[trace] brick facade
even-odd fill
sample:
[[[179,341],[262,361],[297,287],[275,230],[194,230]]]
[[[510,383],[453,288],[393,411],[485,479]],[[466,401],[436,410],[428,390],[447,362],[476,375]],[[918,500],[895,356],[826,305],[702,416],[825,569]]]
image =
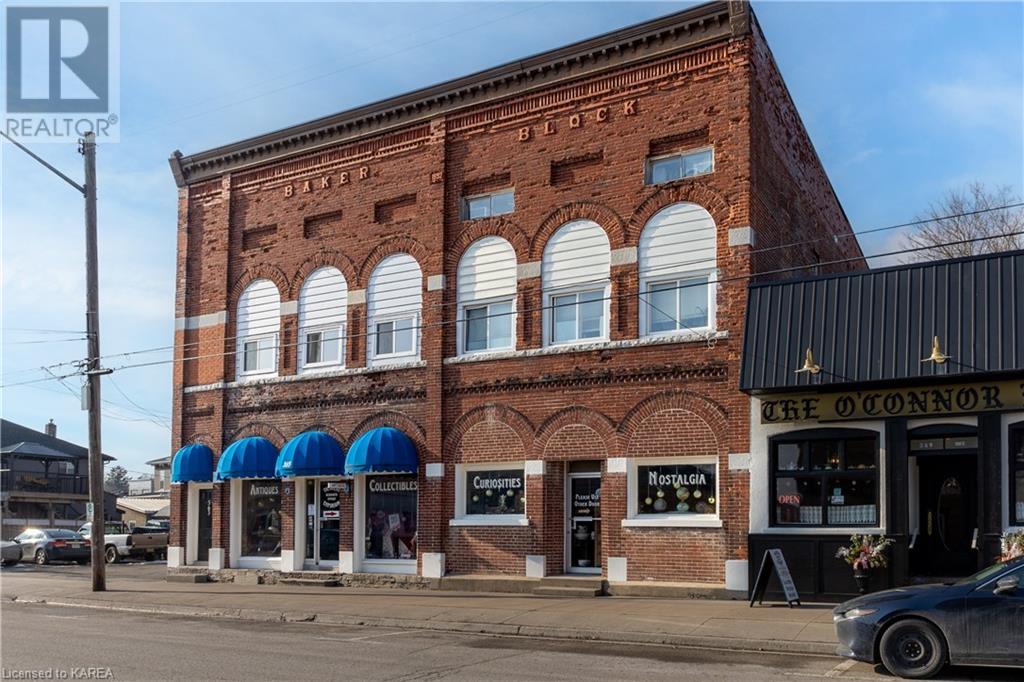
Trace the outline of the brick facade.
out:
[[[729,454],[749,452],[749,402],[737,387],[748,276],[770,269],[811,262],[803,249],[753,250],[819,235],[848,234],[850,229],[756,25],[743,3],[711,3],[660,21],[660,42],[631,43],[615,54],[578,59],[561,71],[460,92],[443,111],[397,108],[392,126],[367,115],[364,132],[331,132],[339,141],[312,151],[268,152],[268,161],[230,166],[233,156],[172,159],[179,179],[179,243],[174,417],[176,445],[202,439],[218,453],[235,439],[257,433],[277,444],[314,427],[334,435],[344,448],[375,425],[394,425],[412,438],[419,451],[418,553],[445,553],[448,572],[524,574],[526,555],[544,556],[547,574],[563,572],[566,471],[571,461],[599,461],[602,473],[602,566],[611,557],[626,558],[629,580],[724,582],[724,561],[746,559],[748,473],[731,467]],[[544,349],[541,280],[525,265],[540,261],[546,241],[559,226],[578,217],[594,220],[606,231],[613,252],[635,248],[646,221],[659,210],[680,200],[701,205],[718,227],[717,337],[644,340],[640,335],[637,263],[612,260],[609,342],[583,349]],[[234,309],[244,286],[260,277],[276,283],[284,307],[295,301],[305,276],[323,264],[343,272],[350,292],[365,290],[372,267],[394,252],[411,254],[423,269],[421,362],[409,367],[366,370],[366,303],[349,298],[345,370],[334,376],[296,377],[296,314],[282,314],[277,380],[235,383]],[[475,238],[498,234],[512,245],[521,269],[517,292],[516,351],[492,359],[456,358],[456,270],[461,255]],[[718,462],[721,528],[635,528],[621,525],[627,514],[627,474],[607,470],[608,459],[706,455]],[[544,461],[543,475],[525,475],[528,525],[513,527],[452,526],[457,468],[464,463]],[[659,185],[645,185],[644,168],[648,156],[712,145],[714,172]],[[500,217],[463,220],[461,197],[507,186],[515,187],[515,212]],[[214,496],[214,547],[228,548],[228,486],[217,484]],[[824,240],[816,248],[821,261],[860,256],[855,240]],[[353,549],[352,497],[343,499],[342,549]],[[730,247],[730,229],[751,227],[755,242]],[[443,464],[443,478],[427,478],[426,464]]]

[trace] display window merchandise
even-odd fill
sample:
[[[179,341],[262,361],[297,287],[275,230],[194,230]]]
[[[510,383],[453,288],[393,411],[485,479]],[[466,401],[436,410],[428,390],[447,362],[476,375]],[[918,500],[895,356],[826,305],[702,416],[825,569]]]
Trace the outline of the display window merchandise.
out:
[[[273,479],[248,479],[241,481],[241,498],[240,502],[242,523],[241,554],[246,557],[274,557],[280,555],[282,534],[280,481]]]
[[[415,475],[385,475],[381,476],[367,476],[365,482],[365,560],[416,560],[416,542],[418,483]]]

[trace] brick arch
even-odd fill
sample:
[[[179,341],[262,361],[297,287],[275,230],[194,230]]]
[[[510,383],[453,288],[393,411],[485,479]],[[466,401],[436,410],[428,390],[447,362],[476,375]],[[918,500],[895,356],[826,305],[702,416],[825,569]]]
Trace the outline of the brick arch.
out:
[[[460,233],[453,241],[447,250],[445,267],[448,272],[454,274],[461,258],[466,249],[477,240],[489,236],[495,236],[503,238],[511,244],[515,252],[518,263],[527,262],[530,258],[530,247],[528,238],[518,225],[505,217],[501,216],[477,221]]]
[[[690,391],[674,390],[657,394],[639,402],[628,412],[619,424],[618,433],[623,452],[634,455],[637,437],[647,437],[653,428],[654,433],[664,434],[669,422],[676,421],[682,422],[681,431],[693,433],[693,444],[700,439],[710,439],[714,442],[713,453],[722,454],[727,450],[728,412],[718,404]],[[691,454],[709,454],[703,452]],[[690,440],[688,435],[684,440]]]
[[[282,431],[276,427],[265,422],[250,422],[243,425],[230,434],[225,440],[226,445],[245,437],[258,436],[265,438],[279,448],[285,443],[286,439]]]
[[[536,456],[547,459],[549,446],[557,447],[561,444],[574,443],[573,449],[579,451],[568,458],[562,454],[558,459],[574,458],[583,459],[601,458],[601,452],[589,453],[586,448],[580,448],[579,443],[588,443],[592,446],[600,445],[605,457],[614,456],[618,449],[617,437],[614,422],[601,412],[580,406],[570,406],[553,414],[539,426],[534,443],[534,451]]]
[[[457,459],[461,459],[460,447],[464,437],[472,430],[482,424],[502,424],[516,437],[520,440],[524,456],[529,456],[532,450],[534,435],[534,428],[531,422],[520,412],[510,407],[500,404],[487,404],[475,408],[460,416],[448,431],[444,447],[446,453],[455,454]]]
[[[625,245],[626,232],[623,219],[613,209],[595,202],[576,201],[563,205],[548,215],[541,223],[531,242],[530,251],[530,260],[536,260],[542,257],[544,248],[552,234],[561,226],[571,221],[582,219],[592,220],[603,228],[608,236],[612,251]]]
[[[343,450],[347,450],[349,444],[344,435],[335,428],[323,423],[316,423],[303,428],[295,434],[296,436],[306,432],[319,431],[326,433],[334,438],[341,446]]]
[[[373,428],[388,426],[396,428],[400,430],[412,439],[417,448],[421,453],[427,451],[425,430],[412,418],[402,412],[387,410],[372,415],[363,420],[354,428],[346,442],[349,446],[359,437]]]
[[[279,267],[266,263],[262,263],[248,268],[237,278],[231,289],[229,297],[230,305],[229,310],[232,317],[234,317],[240,296],[248,285],[259,279],[266,279],[274,283],[277,288],[282,301],[289,300],[290,286],[289,279]]]
[[[196,444],[201,444],[211,448],[212,450],[214,440],[209,434],[203,433],[195,433],[183,439],[181,443],[181,447]]]
[[[401,235],[386,239],[375,247],[360,265],[358,278],[354,287],[351,283],[349,288],[367,288],[369,277],[376,265],[388,256],[400,253],[406,253],[413,257],[418,263],[425,278],[427,276],[426,265],[430,252],[421,242],[407,235]]]
[[[674,203],[687,202],[699,205],[708,211],[718,227],[731,224],[732,206],[720,191],[701,181],[688,180],[662,186],[646,197],[637,207],[629,219],[626,227],[628,243],[637,245],[642,230],[651,217],[664,208]]]
[[[357,273],[353,264],[344,254],[334,250],[322,249],[301,264],[292,279],[289,294],[289,300],[297,300],[302,286],[310,274],[321,267],[329,266],[338,269],[344,277],[349,289],[356,280]]]

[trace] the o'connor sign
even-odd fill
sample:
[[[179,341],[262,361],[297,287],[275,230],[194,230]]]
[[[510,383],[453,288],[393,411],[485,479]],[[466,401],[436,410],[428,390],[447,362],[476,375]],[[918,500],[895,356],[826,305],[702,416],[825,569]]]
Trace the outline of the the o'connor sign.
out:
[[[815,420],[820,421],[836,421],[905,416],[936,415],[1024,409],[1024,378],[1006,381],[951,385],[947,386],[906,388],[873,391],[869,390],[822,394],[809,394],[763,399],[761,403],[761,422],[766,424]]]

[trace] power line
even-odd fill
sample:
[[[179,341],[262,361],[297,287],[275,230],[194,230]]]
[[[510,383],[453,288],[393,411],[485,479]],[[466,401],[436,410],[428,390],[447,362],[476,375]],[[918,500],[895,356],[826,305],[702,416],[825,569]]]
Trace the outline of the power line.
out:
[[[682,284],[672,288],[677,290],[695,287],[700,287],[745,280],[775,274],[781,274],[804,270],[811,266],[822,267],[845,264],[862,260],[887,257],[982,241],[1009,236],[1024,235],[1024,230],[1001,235],[980,237],[927,246],[904,249],[862,257],[854,257],[821,262],[809,265],[793,266],[755,273],[740,275],[693,284]],[[544,305],[510,313],[501,313],[485,315],[481,319],[507,316],[520,313],[548,310],[556,306]],[[444,320],[436,323],[414,325],[408,328],[418,330],[443,327],[458,323],[461,320]],[[195,356],[185,356],[183,360],[188,361],[233,355],[238,353],[237,347],[235,350]],[[175,359],[169,359],[112,368],[116,371],[124,369],[153,366],[171,363]],[[643,291],[605,296],[594,301],[605,301],[620,300],[636,296],[643,297]],[[349,338],[358,338],[376,335],[376,332],[367,332],[347,336]],[[275,344],[274,350],[298,346],[298,342],[286,344]]]
[[[878,227],[855,232],[852,236],[868,234],[914,226],[933,222],[953,219],[1024,206],[1023,202],[1009,204],[914,221]],[[850,237],[849,233],[837,236],[808,239],[786,244],[751,249],[748,253],[753,254],[776,250],[783,247],[790,248],[801,245]],[[170,345],[101,356],[100,360],[121,357],[131,357],[137,355],[173,350],[177,347]],[[432,309],[458,305],[464,301],[456,300],[423,305],[421,309]],[[707,259],[675,263],[661,267],[667,270],[675,270],[685,266],[704,263]],[[5,376],[15,374],[38,371],[38,368],[6,371]],[[46,366],[53,369],[74,364],[81,361],[67,361]],[[870,256],[864,256],[864,260],[886,257],[891,254],[878,254]],[[83,333],[63,330],[27,330],[31,331],[49,331],[63,333]],[[199,341],[183,343],[182,348],[200,345]],[[989,237],[993,239],[1014,236],[1017,232]],[[823,262],[795,268],[796,269],[824,265]],[[589,282],[597,286],[606,280],[598,279]],[[648,270],[647,274],[659,271],[658,267]],[[234,340],[238,337],[233,336],[222,339],[226,341]],[[422,272],[417,264],[415,271],[419,273],[422,280]],[[334,285],[313,285],[313,288],[324,286],[329,287]],[[773,274],[770,272],[764,272],[757,275]],[[926,248],[939,248],[945,245],[941,245]],[[389,308],[384,308],[380,312],[386,312]],[[585,286],[587,282],[578,283]]]

